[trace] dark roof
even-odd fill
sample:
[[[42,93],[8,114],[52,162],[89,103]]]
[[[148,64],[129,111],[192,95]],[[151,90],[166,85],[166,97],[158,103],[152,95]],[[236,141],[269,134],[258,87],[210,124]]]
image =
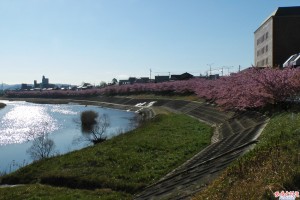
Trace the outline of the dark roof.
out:
[[[129,77],[128,81],[129,79],[129,81],[133,80],[133,81],[137,79],[136,77]]]
[[[300,18],[300,6],[295,6],[291,7],[279,7],[269,16],[265,19],[256,31],[254,31],[254,33],[261,28],[261,26],[267,22],[270,18],[274,17],[291,16],[299,16]]]
[[[169,79],[169,76],[155,76],[155,79]]]
[[[138,79],[137,78],[136,83],[146,83],[150,81],[149,77],[142,77]]]
[[[180,79],[181,77],[181,75],[171,75],[171,79]]]
[[[187,80],[194,77],[194,76],[186,72],[180,75],[171,75],[171,80]]]
[[[275,13],[274,16],[300,16],[300,6],[296,6],[292,7],[279,7]]]

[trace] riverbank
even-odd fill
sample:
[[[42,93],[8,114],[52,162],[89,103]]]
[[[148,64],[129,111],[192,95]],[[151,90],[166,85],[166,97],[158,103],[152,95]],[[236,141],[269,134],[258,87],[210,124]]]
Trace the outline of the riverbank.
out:
[[[112,193],[120,195],[125,198],[132,198],[132,195],[140,191],[145,187],[157,181],[166,174],[182,164],[202,149],[209,145],[213,129],[207,125],[201,123],[197,120],[182,114],[161,114],[143,124],[137,129],[111,139],[101,144],[90,147],[64,155],[37,162],[23,168],[14,173],[1,177],[1,184],[40,183],[54,186],[48,196],[53,198],[57,197],[56,191],[58,190],[57,186],[63,186],[69,188],[69,190],[76,188],[83,192],[87,189],[97,189],[96,193],[92,191],[88,194],[95,195],[95,199],[99,193]],[[17,191],[22,191],[33,187],[32,185],[27,185],[14,188],[5,188],[0,189],[0,196],[7,195],[13,195]],[[43,188],[49,187],[47,186],[40,186]]]
[[[68,104],[70,103],[84,105],[92,105],[110,108],[115,109],[126,110],[130,110],[135,111],[139,109],[133,106],[124,105],[112,103],[96,101],[97,100],[84,99],[86,100],[78,99],[62,99],[36,98],[1,98],[1,100],[16,101],[24,101],[33,103],[44,104]]]
[[[174,198],[178,198],[190,196],[211,182],[224,169],[234,160],[240,156],[254,145],[262,127],[263,127],[266,121],[266,117],[262,116],[261,114],[249,111],[241,113],[228,112],[220,111],[215,105],[206,103],[201,101],[195,101],[177,100],[161,98],[155,99],[151,98],[147,99],[139,99],[128,97],[112,97],[100,96],[88,100],[94,102],[108,102],[111,104],[120,104],[128,106],[147,108],[155,102],[151,110],[161,111],[162,110],[178,113],[183,113],[209,125],[214,128],[217,133],[212,139],[213,144],[209,145],[205,150],[200,152],[190,160],[180,167],[171,172],[161,180],[149,186],[135,197],[139,199],[158,198],[167,198],[167,196]]]
[[[247,147],[246,149],[254,149],[236,161],[213,183],[195,198],[200,199],[247,199],[254,196],[258,199],[272,198],[272,191],[278,190],[298,190],[299,182],[299,159],[297,156],[300,149],[296,145],[300,143],[297,124],[300,123],[299,114],[291,113],[282,113],[272,117],[270,123],[260,136],[259,130],[263,129],[266,118],[253,112],[246,112],[237,114],[221,112],[217,111],[214,105],[203,103],[178,100],[171,100],[159,99],[155,105],[162,106],[168,110],[172,110],[190,115],[198,119],[204,120],[210,124],[217,124],[221,133],[217,137],[218,144],[211,145],[211,148],[207,148],[209,151],[200,152],[198,161],[194,159],[189,170],[177,170],[178,173],[172,174],[170,180],[166,179],[159,181],[157,185],[160,189],[152,190],[160,193],[169,191],[163,191],[166,187],[169,189],[175,185],[179,188],[183,188],[182,183],[194,187],[203,186],[208,183],[201,183],[205,175],[211,176],[212,172],[220,171],[245,152],[242,148]],[[108,102],[122,102],[126,105],[134,105],[142,100],[130,98],[123,98],[102,97],[98,99]],[[214,153],[219,151],[219,153],[209,157],[204,155]],[[174,184],[173,177],[178,177],[179,181]],[[188,195],[193,193],[184,188],[183,190]],[[200,160],[206,156],[208,160]],[[192,177],[184,178],[187,174]],[[258,143],[257,147],[251,145]],[[192,170],[202,171],[196,173]],[[161,138],[158,140],[165,140],[165,138]],[[174,192],[178,193],[176,187]],[[281,157],[285,155],[287,159]],[[194,182],[199,179],[199,183]],[[148,99],[147,102],[154,100]],[[130,192],[130,198],[133,198]],[[205,166],[210,164],[213,166]],[[164,180],[169,181],[164,183]],[[265,181],[267,176],[267,182]],[[240,185],[243,185],[241,189]]]
[[[157,112],[154,111],[158,109],[152,109],[152,107],[150,106],[135,106],[143,102],[143,100],[138,101],[133,104],[121,104],[117,102],[113,102],[102,101],[98,98],[78,99],[60,99],[38,98],[6,98],[2,97],[0,100],[13,101],[24,101],[32,103],[43,104],[73,104],[86,105],[84,106],[90,105],[108,108],[114,109],[123,110],[130,112],[135,112],[139,114],[141,118],[142,122],[150,119],[154,117],[156,113]]]

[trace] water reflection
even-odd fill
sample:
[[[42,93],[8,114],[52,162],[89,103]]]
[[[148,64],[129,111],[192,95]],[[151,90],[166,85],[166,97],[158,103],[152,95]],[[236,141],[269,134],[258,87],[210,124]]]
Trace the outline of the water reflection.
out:
[[[3,145],[17,143],[21,143],[25,142],[34,138],[43,132],[52,132],[58,129],[58,125],[57,121],[51,116],[49,114],[46,107],[41,106],[37,105],[20,105],[14,107],[2,117],[0,124],[0,145]]]
[[[71,110],[66,108],[66,106],[58,105],[54,105],[52,109],[51,108],[51,112],[54,112],[67,115],[77,115],[78,113],[79,112],[75,112]]]
[[[5,103],[7,106],[0,110],[0,173],[4,171],[9,172],[16,170],[25,163],[31,163],[32,159],[26,152],[33,144],[33,140],[43,133],[47,133],[49,138],[53,140],[56,146],[56,150],[62,154],[85,147],[91,142],[74,144],[73,139],[82,136],[81,128],[74,121],[75,118],[79,118],[80,113],[87,110],[93,110],[99,114],[107,113],[111,121],[111,125],[107,131],[107,137],[110,138],[116,134],[121,132],[117,130],[130,130],[134,128],[130,123],[130,120],[136,115],[133,113],[110,109],[102,108],[94,106],[88,106],[61,104],[63,105],[36,104],[24,102],[11,101],[0,101]]]

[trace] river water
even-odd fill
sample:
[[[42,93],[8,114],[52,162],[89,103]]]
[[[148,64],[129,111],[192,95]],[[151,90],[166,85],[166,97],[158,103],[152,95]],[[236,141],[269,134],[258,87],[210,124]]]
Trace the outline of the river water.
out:
[[[37,104],[19,101],[0,101],[8,105],[4,108],[0,110],[0,173],[4,172],[8,173],[14,171],[19,168],[32,162],[33,161],[27,151],[32,145],[32,140],[37,137],[40,133],[48,133],[48,138],[53,140],[55,145],[55,152],[58,154],[62,154],[85,147],[92,144],[84,139],[84,135],[81,131],[80,122],[80,112],[88,110],[92,110],[100,114],[107,114],[110,120],[110,127],[107,129],[106,136],[110,138],[119,133],[133,129],[136,126],[131,123],[136,113],[112,109],[98,107],[96,106],[87,106],[71,104]]]

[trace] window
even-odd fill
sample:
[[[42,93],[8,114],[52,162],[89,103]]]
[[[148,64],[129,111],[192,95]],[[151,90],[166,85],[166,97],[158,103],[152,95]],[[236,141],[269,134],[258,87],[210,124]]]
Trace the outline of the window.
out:
[[[267,61],[265,61],[267,66],[268,62],[268,58],[264,59]]]
[[[267,53],[268,51],[268,45],[266,45],[265,50]]]
[[[265,35],[266,39],[268,38],[268,33],[267,31]]]

